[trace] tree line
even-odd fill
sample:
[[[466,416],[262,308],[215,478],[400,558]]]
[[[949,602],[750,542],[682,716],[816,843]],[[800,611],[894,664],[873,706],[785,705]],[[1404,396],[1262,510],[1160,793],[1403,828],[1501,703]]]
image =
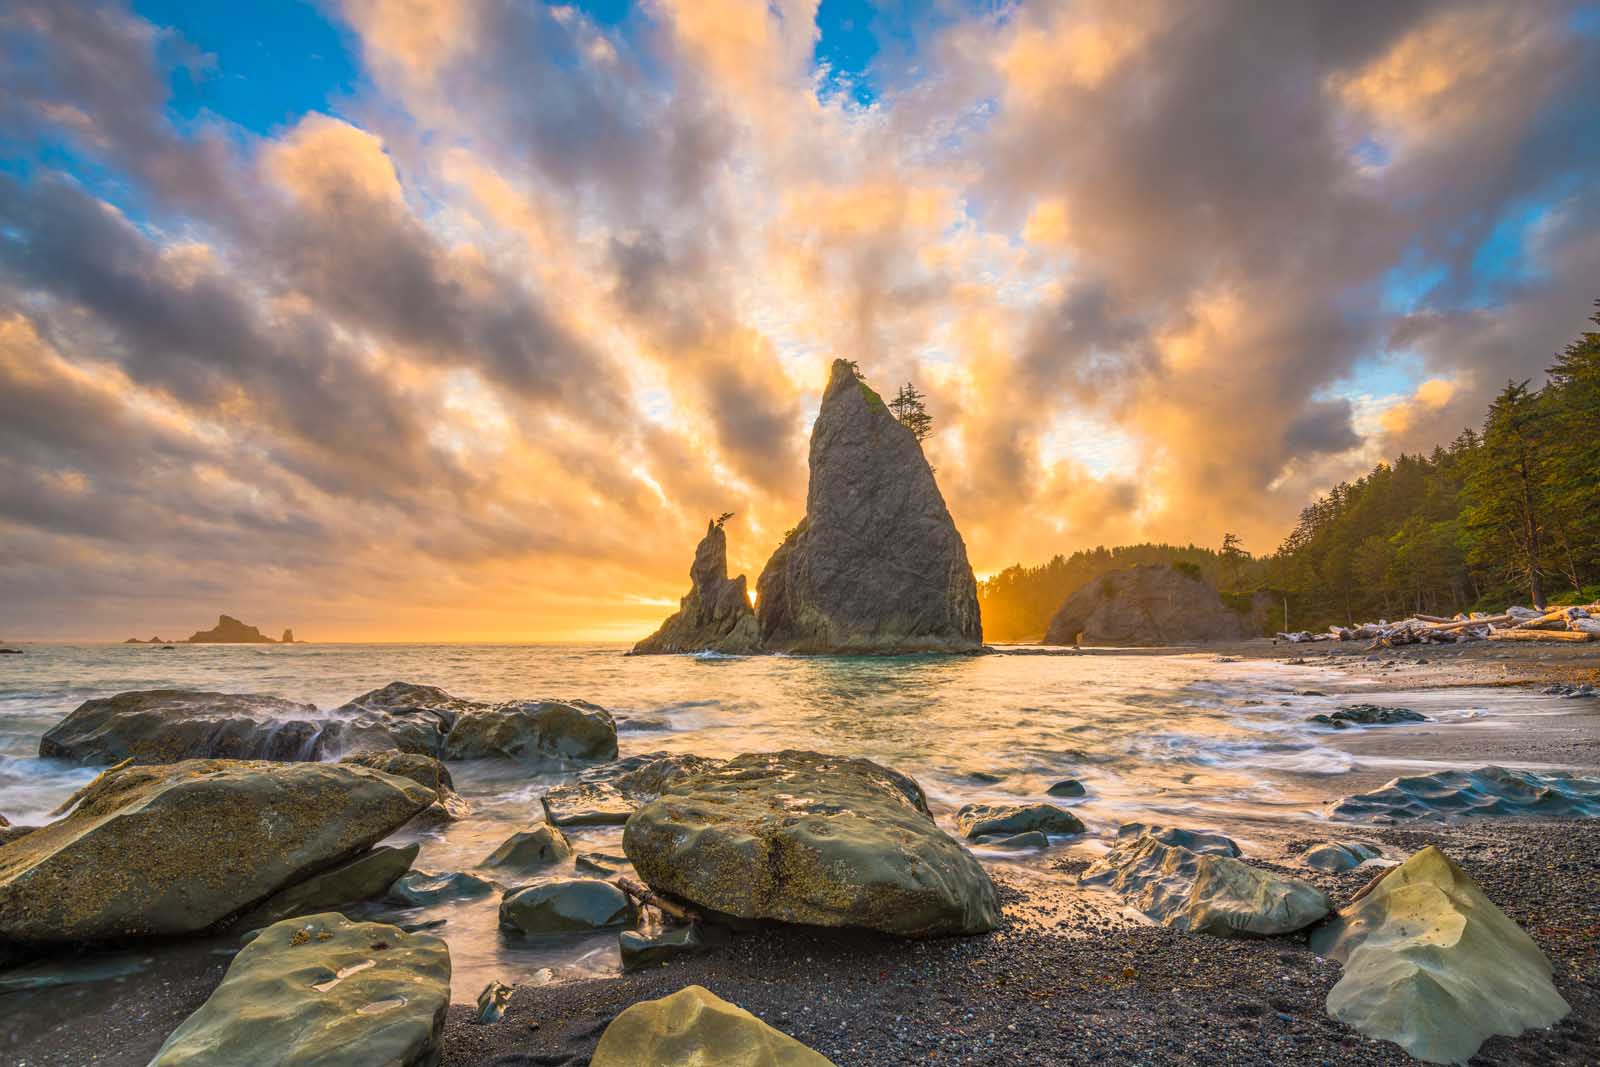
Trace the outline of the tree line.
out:
[[[1303,510],[1294,529],[1275,553],[1253,558],[1230,534],[1220,550],[1147,544],[1074,553],[1038,567],[1012,566],[979,585],[986,637],[996,640],[1037,640],[1064,597],[1105,572],[1138,563],[1192,564],[1225,595],[1237,598],[1265,589],[1288,610],[1288,624],[1302,630],[1421,613],[1445,615],[1517,604],[1584,603],[1600,600],[1600,316],[1596,313],[1588,330],[1558,354],[1541,389],[1525,381],[1509,381],[1492,403],[1480,429],[1465,429],[1454,441],[1425,455],[1401,455],[1352,482],[1339,483]],[[1285,626],[1280,608],[1271,625]]]

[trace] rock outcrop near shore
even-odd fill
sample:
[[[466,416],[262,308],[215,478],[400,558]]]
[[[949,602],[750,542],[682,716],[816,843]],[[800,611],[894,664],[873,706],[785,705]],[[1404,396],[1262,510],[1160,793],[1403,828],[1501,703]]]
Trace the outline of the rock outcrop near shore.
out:
[[[860,926],[910,937],[982,933],[998,925],[999,908],[993,883],[970,853],[935,824],[915,780],[872,762],[797,751],[741,755],[713,768],[664,783],[663,794],[634,813],[624,828],[624,852],[651,888],[712,911],[747,919],[767,919],[832,927]]]
[[[1050,622],[1043,643],[1051,645],[1075,645],[1080,634],[1084,644],[1122,646],[1161,646],[1239,640],[1253,635],[1249,616],[1230,609],[1212,586],[1185,570],[1162,564],[1142,564],[1102,576],[1068,596]]]
[[[763,644],[768,651],[835,653],[968,652],[981,648],[982,637],[976,583],[962,542],[916,436],[898,421],[847,360],[835,360],[811,437],[806,515],[768,561],[758,581],[758,614]]]
[[[88,941],[125,936],[187,934],[206,930],[277,892],[361,854],[432,804],[435,794],[413,782],[356,766],[204,760],[110,771],[91,785],[71,814],[0,849],[0,940],[26,943]]]
[[[1312,933],[1311,949],[1344,964],[1344,974],[1327,996],[1328,1014],[1369,1036],[1395,1042],[1418,1060],[1466,1064],[1490,1035],[1515,1036],[1530,1028],[1551,1026],[1571,1009],[1552,984],[1552,966],[1528,934],[1494,905],[1470,877],[1434,846],[1426,847],[1387,873],[1328,924]]]
[[[692,984],[664,998],[634,1003],[609,1024],[590,1061],[591,1067],[701,1067],[710,1063],[732,1067],[835,1067],[830,1060],[700,986]]]
[[[635,645],[631,651],[635,655],[712,651],[736,655],[752,654],[761,650],[760,628],[748,596],[745,575],[728,578],[726,533],[720,522],[712,521],[697,548],[690,572],[692,589],[681,599],[679,611],[667,619],[655,633]]]
[[[316,760],[323,755],[325,722],[315,706],[268,696],[183,690],[150,690],[121,693],[111,697],[86,701],[42,735],[39,748],[41,757],[65,759],[86,764],[112,764],[131,757],[139,764],[171,763],[189,759],[249,759],[279,761]]]
[[[165,1042],[149,1067],[295,1067],[349,1065],[396,1067],[433,1067],[439,1062],[443,1027],[449,1006],[451,965],[448,946],[437,937],[408,933],[387,924],[353,922],[336,913],[280,922],[264,930],[238,953],[216,991]]]

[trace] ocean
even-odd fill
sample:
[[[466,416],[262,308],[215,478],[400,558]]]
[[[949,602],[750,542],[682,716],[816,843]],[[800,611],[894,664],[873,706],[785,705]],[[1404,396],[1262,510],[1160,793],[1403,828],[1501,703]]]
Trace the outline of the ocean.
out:
[[[269,694],[330,708],[394,680],[431,684],[471,699],[583,698],[608,708],[617,720],[621,756],[660,751],[721,757],[794,747],[870,758],[915,776],[947,829],[965,802],[1039,802],[1051,784],[1069,776],[1084,782],[1085,797],[1050,801],[1070,806],[1089,827],[1087,838],[1055,847],[1093,851],[1125,820],[1220,828],[1245,843],[1256,826],[1301,826],[1314,832],[1357,759],[1331,743],[1334,733],[1305,720],[1354,699],[1322,694],[1319,683],[1351,681],[1326,669],[1195,654],[996,655],[963,657],[827,658],[688,656],[626,657],[622,645],[367,645],[305,644],[264,646],[28,645],[25,655],[0,657],[0,812],[17,824],[36,823],[98,771],[37,757],[41,733],[84,700],[129,690],[173,687]],[[614,933],[513,943],[497,931],[497,896],[416,912],[368,911],[395,921],[446,920],[438,932],[451,943],[456,997],[470,1001],[490,978],[523,983],[616,972],[619,962]],[[474,816],[426,834],[403,830],[396,840],[422,842],[415,869],[437,872],[471,869],[512,833],[542,819],[540,793],[574,776],[576,769],[483,762],[451,764],[458,790],[474,806]],[[1392,698],[1440,720],[1484,718],[1498,702],[1527,700],[1516,694],[1444,689]],[[620,828],[593,828],[570,833],[576,850],[620,853]],[[1039,856],[978,850],[985,863],[1040,865]],[[1384,702],[1377,688],[1359,698]]]

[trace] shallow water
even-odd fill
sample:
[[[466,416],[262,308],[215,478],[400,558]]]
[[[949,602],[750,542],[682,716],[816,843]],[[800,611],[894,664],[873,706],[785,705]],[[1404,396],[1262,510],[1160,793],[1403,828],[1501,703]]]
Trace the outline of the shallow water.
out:
[[[136,689],[178,687],[270,694],[329,708],[394,680],[428,683],[475,700],[578,696],[609,708],[618,721],[621,755],[661,751],[717,756],[794,747],[869,757],[916,776],[947,828],[957,806],[980,800],[1042,801],[1050,784],[1069,775],[1085,782],[1087,797],[1051,801],[1072,807],[1096,835],[1132,819],[1222,827],[1246,841],[1245,822],[1317,823],[1358,760],[1331,744],[1336,732],[1304,721],[1356,698],[1320,695],[1317,689],[1350,680],[1321,669],[1250,661],[1226,662],[1211,654],[864,658],[623,657],[619,646],[433,645],[119,646],[28,646],[26,655],[0,658],[0,811],[16,823],[35,823],[98,771],[36,758],[39,735],[85,699]],[[617,969],[615,933],[512,943],[497,930],[498,895],[424,910],[367,912],[400,921],[447,920],[438,932],[451,943],[456,998],[470,1001],[490,978],[524,983]],[[458,789],[475,807],[474,817],[425,835],[403,832],[396,840],[423,842],[416,869],[434,872],[471,869],[508,835],[541,818],[539,795],[577,771],[483,761],[451,765]],[[1548,698],[1479,690],[1439,690],[1388,698],[1376,686],[1358,699],[1406,704],[1437,720],[1491,725],[1498,710],[1559,705]],[[620,853],[619,828],[570,831],[576,850]],[[1038,857],[980,849],[985,862],[1038,864]]]

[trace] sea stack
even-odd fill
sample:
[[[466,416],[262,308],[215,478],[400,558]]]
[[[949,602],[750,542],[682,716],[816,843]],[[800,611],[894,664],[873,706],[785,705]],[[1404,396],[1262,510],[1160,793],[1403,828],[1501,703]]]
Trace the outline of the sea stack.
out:
[[[745,575],[730,579],[727,572],[725,531],[720,521],[712,520],[697,549],[690,573],[692,588],[681,600],[679,611],[667,619],[655,633],[635,645],[632,654],[653,654],[713,651],[731,654],[749,654],[760,651],[760,632],[748,595]]]
[[[1081,634],[1082,642],[1093,645],[1128,646],[1162,646],[1241,640],[1255,635],[1248,614],[1229,608],[1217,591],[1195,573],[1163,564],[1143,564],[1107,574],[1089,583],[1066,598],[1053,617],[1042,643],[1049,645],[1072,645]]]
[[[806,514],[768,562],[759,579],[757,611],[764,647],[773,652],[884,654],[918,652],[969,652],[981,648],[982,636],[975,580],[962,542],[914,433],[895,418],[881,397],[860,378],[852,361],[834,360],[811,439]]]
[[[239,620],[225,614],[220,615],[217,626],[210,630],[197,632],[187,639],[187,643],[274,643],[272,638],[261,633],[257,627],[245,624]]]

